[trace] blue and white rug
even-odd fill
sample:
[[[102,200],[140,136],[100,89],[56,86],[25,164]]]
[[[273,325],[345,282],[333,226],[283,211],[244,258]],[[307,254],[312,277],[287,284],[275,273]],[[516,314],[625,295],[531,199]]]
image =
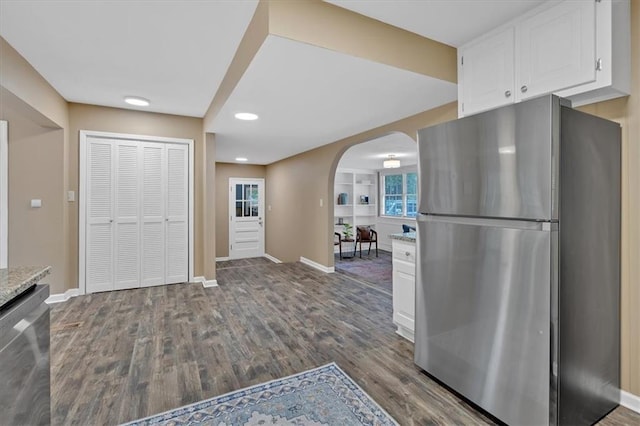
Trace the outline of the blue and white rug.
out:
[[[306,425],[313,426],[336,425],[346,426],[351,425],[397,425],[394,419],[374,401],[348,376],[333,362],[321,367],[280,379],[236,391],[129,423],[125,426],[170,425],[206,425],[235,426],[272,425]]]

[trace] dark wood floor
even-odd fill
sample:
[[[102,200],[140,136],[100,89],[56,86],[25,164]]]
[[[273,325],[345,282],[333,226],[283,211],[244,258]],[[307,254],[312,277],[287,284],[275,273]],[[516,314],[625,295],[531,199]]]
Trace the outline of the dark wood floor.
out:
[[[296,373],[334,361],[400,423],[409,425],[442,424],[488,424],[489,420],[424,375],[412,362],[413,345],[394,333],[390,295],[343,274],[324,274],[301,264],[271,264],[260,259],[255,261],[225,262],[218,271],[219,288],[203,288],[201,284],[183,284],[81,296],[55,306],[52,311],[51,359],[52,363],[52,421],[54,425],[68,424],[91,425],[118,424],[245,387]],[[606,425],[640,424],[640,415],[623,408],[619,408],[606,419]]]

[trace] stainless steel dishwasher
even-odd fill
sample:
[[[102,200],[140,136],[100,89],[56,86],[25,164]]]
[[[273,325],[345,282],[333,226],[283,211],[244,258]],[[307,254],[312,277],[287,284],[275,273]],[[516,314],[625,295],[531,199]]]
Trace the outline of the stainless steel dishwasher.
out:
[[[49,308],[45,301],[49,295],[49,285],[36,285],[0,311],[0,412],[2,416],[0,423],[10,425],[50,425],[50,363],[49,359],[50,337],[50,323]]]

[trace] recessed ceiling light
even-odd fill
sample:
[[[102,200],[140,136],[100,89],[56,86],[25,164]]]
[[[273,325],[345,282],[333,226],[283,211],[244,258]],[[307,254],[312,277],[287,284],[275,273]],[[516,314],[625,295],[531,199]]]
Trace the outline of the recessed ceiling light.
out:
[[[235,114],[235,118],[241,120],[246,120],[250,121],[258,119],[258,115],[251,113],[244,112],[240,112]]]
[[[125,102],[131,105],[140,106],[149,106],[150,103],[149,100],[139,97],[128,96],[124,98]]]
[[[244,157],[236,157],[235,160],[239,162],[244,162],[248,161],[248,159]]]

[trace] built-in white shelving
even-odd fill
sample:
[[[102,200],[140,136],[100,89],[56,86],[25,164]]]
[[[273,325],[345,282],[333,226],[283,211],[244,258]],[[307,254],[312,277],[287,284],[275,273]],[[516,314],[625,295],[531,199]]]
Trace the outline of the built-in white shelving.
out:
[[[370,170],[344,169],[338,169],[336,173],[334,187],[334,221],[335,231],[341,233],[345,230],[342,224],[346,223],[352,225],[355,233],[355,227],[361,225],[366,225],[375,227],[377,215],[377,194],[378,176],[376,171]]]

